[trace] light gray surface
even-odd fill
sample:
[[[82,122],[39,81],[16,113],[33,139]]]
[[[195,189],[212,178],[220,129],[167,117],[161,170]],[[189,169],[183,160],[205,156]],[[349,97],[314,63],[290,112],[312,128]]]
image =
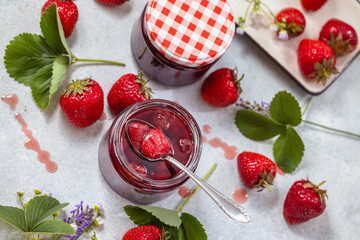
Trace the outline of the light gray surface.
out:
[[[302,163],[294,173],[283,176],[277,175],[272,193],[249,190],[249,201],[243,205],[253,218],[249,224],[237,223],[230,219],[200,190],[183,210],[194,215],[202,222],[210,240],[265,239],[356,239],[360,234],[360,210],[358,185],[360,168],[360,140],[322,130],[308,125],[301,125],[297,129],[304,142],[306,148]],[[117,195],[109,188],[100,173],[97,160],[98,145],[103,134],[110,126],[114,117],[105,105],[107,120],[93,125],[85,129],[78,129],[66,120],[58,104],[58,93],[47,111],[40,110],[32,99],[30,89],[10,79],[1,61],[0,66],[0,94],[18,94],[19,102],[16,111],[21,113],[42,148],[50,152],[52,160],[60,165],[56,174],[49,174],[36,158],[36,154],[24,147],[25,136],[21,131],[19,123],[14,119],[14,114],[5,103],[0,102],[0,154],[1,158],[0,173],[0,205],[18,205],[15,192],[22,187],[27,193],[38,187],[51,191],[60,202],[69,202],[73,206],[82,200],[90,204],[102,203],[106,211],[106,221],[103,230],[97,235],[104,240],[120,239],[126,230],[134,226],[122,209],[124,205],[132,203]],[[130,49],[130,32],[133,24],[140,15],[146,1],[131,1],[120,7],[107,7],[92,0],[80,0],[76,3],[81,13],[75,31],[68,41],[73,53],[80,58],[98,58],[120,60],[127,64],[126,68],[111,66],[78,66],[72,67],[65,82],[73,78],[85,78],[90,76],[101,84],[106,95],[113,83],[123,74],[137,71]],[[293,93],[303,106],[309,96],[300,88],[269,58],[247,38],[236,36],[229,50],[213,69],[237,66],[240,73],[244,72],[246,76],[242,83],[243,93],[242,98],[254,101],[270,101],[276,92],[284,89]],[[168,87],[152,81],[149,85],[154,89],[155,97],[178,101],[193,114],[201,127],[208,123],[212,128],[212,132],[204,136],[208,138],[218,137],[241,150],[255,151],[272,157],[272,141],[256,142],[244,138],[233,123],[236,106],[220,109],[216,109],[203,102],[199,93],[202,80],[187,87]],[[360,58],[358,57],[333,85],[321,95],[314,98],[305,118],[314,121],[335,127],[360,133],[359,119],[360,115],[360,83],[359,78]],[[327,179],[325,187],[328,191],[329,198],[325,212],[319,217],[303,224],[292,226],[286,224],[282,215],[282,205],[287,192],[293,182],[308,176],[315,184]],[[0,52],[3,57],[5,47],[14,36],[23,32],[40,33],[39,22],[42,1],[28,0],[0,0]],[[236,168],[236,160],[226,160],[221,149],[204,144],[203,153],[197,173],[202,177],[216,161],[219,165],[208,181],[230,197],[236,186],[242,187]],[[25,239],[21,235],[5,223],[0,222],[0,239]],[[182,200],[175,194],[170,197],[153,205],[171,208],[177,208]],[[186,185],[193,188],[193,183],[189,180]],[[65,211],[70,212],[73,207],[66,207]]]

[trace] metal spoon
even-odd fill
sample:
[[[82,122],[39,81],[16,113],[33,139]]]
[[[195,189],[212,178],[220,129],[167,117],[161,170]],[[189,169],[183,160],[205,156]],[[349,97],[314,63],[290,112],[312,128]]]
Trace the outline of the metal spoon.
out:
[[[201,178],[191,171],[181,163],[172,157],[173,153],[173,148],[170,140],[169,140],[171,147],[171,154],[156,159],[152,159],[148,157],[143,155],[133,144],[129,136],[129,124],[134,121],[139,122],[146,124],[151,128],[156,128],[148,122],[138,119],[132,119],[127,122],[126,127],[126,133],[129,140],[133,148],[139,156],[149,161],[154,161],[167,160],[174,165],[179,168],[184,172],[205,191],[215,202],[229,217],[237,221],[244,223],[248,223],[251,219],[249,214],[245,211],[241,205],[235,202],[231,199],[225,196],[220,192],[209,184],[201,179]],[[168,138],[165,133],[163,134]]]

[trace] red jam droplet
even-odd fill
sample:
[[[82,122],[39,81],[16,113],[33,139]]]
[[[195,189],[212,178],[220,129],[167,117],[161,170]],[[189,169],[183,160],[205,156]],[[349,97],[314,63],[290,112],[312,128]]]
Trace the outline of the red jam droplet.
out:
[[[13,111],[15,111],[17,105],[19,100],[17,95],[13,94],[9,94],[11,95],[3,95],[1,98],[1,100],[10,106],[10,110]]]
[[[212,139],[207,141],[212,147],[216,148],[220,147],[224,152],[225,156],[225,158],[229,160],[233,160],[237,155],[238,154],[238,150],[237,147],[233,146],[230,146],[226,143],[222,141],[218,138],[214,138]]]
[[[277,166],[276,167],[276,172],[280,175],[285,175],[285,172]]]
[[[244,189],[236,189],[233,193],[233,197],[234,201],[241,204],[247,202],[248,198],[248,194],[246,190]]]
[[[183,186],[179,188],[178,193],[181,198],[187,198],[189,195],[190,197],[191,191],[188,187],[185,186]]]
[[[105,121],[107,118],[107,116],[105,112],[103,112],[102,115],[101,115],[99,120],[101,121]]]
[[[212,129],[209,125],[204,125],[202,131],[203,129],[203,132],[207,134],[211,133]]]

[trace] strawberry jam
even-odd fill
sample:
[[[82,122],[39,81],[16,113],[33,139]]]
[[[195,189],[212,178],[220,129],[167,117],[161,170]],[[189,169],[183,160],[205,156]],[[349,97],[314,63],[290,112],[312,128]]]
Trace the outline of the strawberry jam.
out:
[[[188,176],[178,168],[170,163],[166,160],[150,161],[139,156],[134,149],[134,145],[138,149],[144,146],[139,142],[144,141],[149,130],[137,123],[135,119],[147,122],[161,131],[168,137],[172,147],[172,156],[193,171],[195,171],[200,157],[202,144],[200,130],[195,120],[186,110],[176,103],[164,100],[148,100],[133,105],[125,110],[117,117],[109,130],[104,136],[101,142],[99,150],[99,160],[100,168],[106,181],[118,194],[130,200],[140,203],[151,203],[162,199],[168,196],[174,190],[188,179]],[[133,120],[130,125],[129,130],[130,140],[126,132],[126,124],[129,120]]]

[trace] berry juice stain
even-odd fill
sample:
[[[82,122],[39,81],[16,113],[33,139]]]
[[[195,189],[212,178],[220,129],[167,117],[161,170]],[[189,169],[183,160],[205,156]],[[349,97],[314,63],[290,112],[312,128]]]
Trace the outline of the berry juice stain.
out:
[[[24,146],[28,149],[35,151],[37,154],[37,159],[46,166],[46,170],[51,173],[52,173],[56,172],[58,167],[56,163],[50,160],[50,156],[49,152],[46,151],[41,149],[39,142],[33,137],[32,132],[30,129],[29,130],[25,121],[20,113],[15,113],[15,118],[20,124],[22,128],[21,129],[28,138],[24,144]]]
[[[101,121],[105,121],[107,118],[107,116],[105,112],[103,112],[102,115],[101,115],[99,120]]]
[[[202,129],[204,133],[208,134],[211,133],[212,129],[211,126],[207,125],[204,125]]]
[[[22,128],[21,129],[24,134],[28,138],[24,144],[24,146],[28,149],[35,151],[37,154],[37,159],[42,163],[46,165],[46,170],[51,173],[52,173],[56,172],[58,167],[56,163],[50,160],[50,156],[49,152],[42,150],[38,141],[33,137],[32,132],[30,129],[29,130],[25,121],[20,113],[15,113],[14,117],[20,124]],[[1,100],[10,106],[10,111],[15,111],[17,105],[19,101],[19,100],[18,96],[14,94],[9,94],[11,95],[2,95]],[[24,107],[24,111],[26,111],[26,107]]]
[[[236,189],[233,193],[233,197],[234,201],[241,204],[247,202],[248,198],[248,194],[246,190],[241,188]]]
[[[237,147],[234,146],[230,146],[226,143],[222,141],[218,138],[217,137],[209,140],[205,137],[204,136],[202,137],[203,143],[209,143],[212,147],[216,148],[220,147],[224,152],[225,158],[228,160],[232,160],[237,156],[238,152],[238,151]]]
[[[10,106],[10,110],[13,111],[15,111],[17,105],[19,100],[17,95],[13,94],[9,94],[11,95],[2,95],[1,100],[6,103]]]
[[[181,198],[187,198],[189,195],[190,197],[191,191],[188,187],[185,186],[183,186],[179,188],[178,193]]]
[[[277,166],[276,165],[276,170],[277,174],[281,175],[285,175],[285,172],[282,170]]]

